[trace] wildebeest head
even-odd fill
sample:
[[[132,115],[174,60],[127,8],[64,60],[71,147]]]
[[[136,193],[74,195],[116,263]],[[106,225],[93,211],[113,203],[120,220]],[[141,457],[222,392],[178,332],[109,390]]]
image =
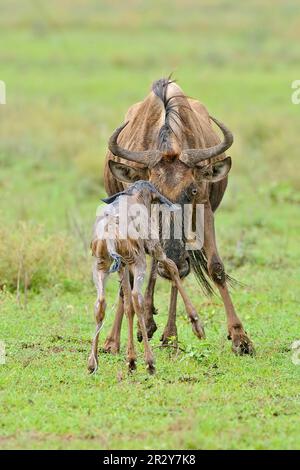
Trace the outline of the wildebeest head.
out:
[[[148,180],[166,197],[175,204],[190,204],[205,203],[208,197],[208,191],[209,183],[215,183],[226,177],[231,167],[231,157],[225,157],[224,152],[232,145],[233,139],[232,134],[226,126],[214,118],[210,117],[222,131],[224,138],[222,142],[207,148],[186,148],[187,138],[184,143],[177,135],[177,127],[181,131],[180,115],[175,106],[170,105],[172,99],[177,99],[179,95],[167,96],[166,91],[170,81],[168,81],[164,89],[165,95],[160,97],[165,104],[165,122],[159,131],[156,149],[137,151],[128,150],[118,143],[118,138],[123,129],[127,126],[128,121],[114,132],[109,141],[109,149],[113,155],[127,161],[128,165],[111,159],[108,163],[111,171],[115,178],[124,183],[131,183],[138,180]],[[190,272],[189,259],[183,241],[172,238],[163,242],[166,253],[177,265],[181,277],[185,276]],[[161,275],[167,277],[166,273],[160,272]]]

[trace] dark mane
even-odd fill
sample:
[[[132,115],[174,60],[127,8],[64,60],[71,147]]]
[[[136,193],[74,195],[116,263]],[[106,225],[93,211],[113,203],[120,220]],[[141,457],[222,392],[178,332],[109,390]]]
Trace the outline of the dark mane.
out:
[[[152,86],[152,90],[156,96],[160,98],[164,105],[165,109],[165,123],[160,129],[159,133],[159,137],[158,148],[163,151],[167,153],[172,151],[171,139],[170,138],[172,133],[177,139],[176,133],[172,127],[172,122],[177,124],[182,123],[182,118],[176,108],[178,105],[178,103],[174,103],[174,98],[181,98],[186,99],[185,95],[181,94],[172,96],[167,99],[167,90],[169,85],[176,82],[176,80],[171,80],[171,76],[167,78],[162,78],[154,82]]]

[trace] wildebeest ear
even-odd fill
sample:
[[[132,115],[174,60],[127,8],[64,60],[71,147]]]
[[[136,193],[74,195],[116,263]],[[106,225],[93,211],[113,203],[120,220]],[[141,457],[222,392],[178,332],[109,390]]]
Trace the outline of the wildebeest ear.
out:
[[[216,182],[221,180],[226,177],[231,168],[231,166],[232,162],[231,157],[228,157],[223,160],[206,166],[201,168],[199,168],[201,181],[202,180],[203,180],[211,182]]]
[[[122,164],[111,160],[108,162],[110,170],[115,178],[120,181],[128,183],[132,183],[139,180],[148,180],[148,172],[147,168],[134,168],[128,165]]]

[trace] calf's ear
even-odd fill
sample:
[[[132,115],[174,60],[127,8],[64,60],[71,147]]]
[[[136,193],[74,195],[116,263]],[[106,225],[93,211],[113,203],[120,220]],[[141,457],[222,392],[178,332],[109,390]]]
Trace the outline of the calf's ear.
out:
[[[223,160],[206,166],[199,169],[200,171],[200,176],[201,180],[204,180],[210,182],[216,182],[221,180],[227,176],[231,168],[232,162],[231,157],[228,157]]]
[[[110,204],[114,202],[116,198],[122,195],[126,195],[126,191],[122,191],[124,192],[120,192],[106,198],[101,199],[101,201],[107,204]]]
[[[132,183],[139,180],[148,180],[148,172],[147,168],[134,168],[128,165],[123,164],[110,160],[108,163],[111,172],[116,179],[120,181],[128,183]]]

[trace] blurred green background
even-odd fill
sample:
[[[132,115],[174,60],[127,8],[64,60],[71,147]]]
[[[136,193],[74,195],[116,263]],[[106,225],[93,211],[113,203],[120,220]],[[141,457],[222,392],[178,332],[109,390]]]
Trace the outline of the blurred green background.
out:
[[[0,106],[0,339],[6,342],[7,364],[0,367],[0,448],[240,448],[296,448],[300,446],[299,419],[299,369],[291,361],[291,342],[300,338],[299,319],[299,214],[300,192],[299,138],[300,106],[291,104],[292,82],[299,78],[300,5],[297,0],[268,0],[244,2],[230,0],[120,1],[55,0],[51,2],[32,0],[0,0],[0,79],[6,83],[7,104]],[[89,239],[96,208],[103,193],[103,166],[107,140],[114,128],[121,123],[128,107],[146,96],[153,81],[171,72],[186,94],[203,102],[212,114],[225,122],[235,135],[235,142],[230,152],[233,162],[227,193],[217,216],[217,226],[220,249],[228,271],[246,285],[232,294],[236,305],[257,348],[257,358],[234,358],[225,339],[225,315],[219,298],[205,299],[198,291],[192,275],[186,280],[187,286],[206,323],[208,340],[200,344],[193,336],[179,306],[179,333],[185,353],[180,356],[156,349],[158,376],[148,379],[141,363],[136,376],[127,379],[124,357],[102,356],[103,366],[97,377],[89,378],[85,373],[85,363],[93,328],[92,304],[95,295],[90,279]],[[160,313],[157,320],[161,330],[166,320],[169,285],[160,280],[156,305]],[[109,302],[113,305],[117,287],[114,281],[109,289]],[[112,315],[110,311],[103,337],[108,330]],[[152,344],[158,348],[159,331]]]

